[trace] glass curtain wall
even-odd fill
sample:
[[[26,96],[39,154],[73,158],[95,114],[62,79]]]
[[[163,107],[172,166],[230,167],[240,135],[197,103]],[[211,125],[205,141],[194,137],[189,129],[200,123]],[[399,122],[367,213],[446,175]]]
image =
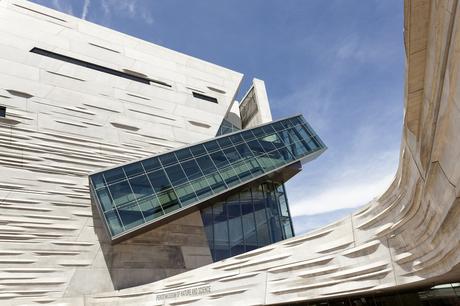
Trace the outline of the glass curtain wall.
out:
[[[181,208],[201,202],[232,188],[251,182],[255,179],[309,156],[315,152],[324,150],[325,146],[301,115],[226,135],[198,144],[90,175],[90,185],[100,211],[113,239],[122,236],[125,232],[140,228],[153,222],[164,215],[173,213]]]
[[[270,182],[265,182],[257,186],[249,188],[216,203],[202,210],[201,213],[213,260],[217,261],[240,254],[289,238],[293,236],[292,224],[287,204],[287,200],[283,184]]]
[[[226,119],[224,119],[221,124],[216,135],[217,136],[218,136],[231,133],[237,131],[241,130]]]

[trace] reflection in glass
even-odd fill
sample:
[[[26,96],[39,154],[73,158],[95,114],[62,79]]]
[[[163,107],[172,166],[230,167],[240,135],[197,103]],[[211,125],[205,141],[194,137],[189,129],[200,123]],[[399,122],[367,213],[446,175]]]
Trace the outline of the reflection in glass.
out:
[[[197,204],[217,195],[248,183],[310,156],[314,153],[321,153],[325,146],[300,115],[250,129],[235,132],[198,144],[97,173],[90,176],[91,188],[101,211],[113,211],[110,216],[115,224],[111,225],[109,219],[105,222],[110,229],[112,236],[121,236],[120,233],[129,229],[138,228],[146,222],[151,223],[157,218],[185,207]],[[248,250],[266,243],[267,237],[259,235],[259,231],[267,233],[271,241],[279,241],[283,236],[282,231],[289,232],[290,220],[284,221],[286,203],[280,202],[282,212],[275,212],[278,208],[277,195],[266,196],[264,210],[269,219],[257,226],[242,228],[244,237],[243,244],[235,245],[232,254],[241,249]],[[246,207],[244,203],[253,203],[252,194],[246,199],[242,199],[240,203],[242,212],[241,221],[249,227],[249,215],[255,215],[254,206],[261,203],[252,204]],[[264,194],[277,193],[273,190],[263,190]],[[116,225],[119,220],[120,225]]]
[[[247,252],[255,249],[284,239],[291,238],[293,234],[291,218],[288,210],[284,211],[282,216],[280,204],[282,203],[287,204],[287,200],[284,192],[284,188],[282,184],[267,181],[257,186],[242,191],[214,204],[210,207],[201,210],[201,214],[213,260],[216,261]]]

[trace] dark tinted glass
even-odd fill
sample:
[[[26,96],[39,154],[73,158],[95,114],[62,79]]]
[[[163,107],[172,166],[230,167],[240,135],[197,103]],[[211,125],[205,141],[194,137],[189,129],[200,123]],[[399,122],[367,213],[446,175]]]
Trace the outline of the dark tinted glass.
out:
[[[202,218],[214,262],[216,261],[240,254],[284,239],[292,237],[292,223],[288,210],[285,218],[281,221],[280,209],[282,209],[279,204],[283,203],[287,204],[287,200],[285,196],[284,189],[282,185],[269,182],[265,182],[258,186],[250,188],[228,197],[223,201],[217,203],[201,211]],[[282,222],[286,227],[281,227]]]
[[[212,197],[254,180],[303,159],[313,153],[326,148],[320,140],[309,127],[301,117],[294,117],[251,129],[235,132],[229,135],[156,156],[91,175],[90,179],[91,187],[101,211],[113,211],[117,214],[109,216],[114,220],[119,217],[122,226],[115,225],[110,229],[111,233],[120,232],[133,228],[140,228],[140,224],[153,221],[164,214],[171,213],[183,207],[197,204]],[[272,211],[271,205],[278,206],[276,197],[263,205],[250,199],[250,205],[246,207],[240,197],[241,220],[243,237],[247,232],[242,244],[238,242],[230,247],[229,254],[258,247],[266,242],[269,235],[271,241],[278,241],[279,237],[286,237],[292,234],[290,219]],[[265,213],[267,218],[264,222],[261,218],[256,223],[261,224],[247,229],[249,218],[262,217]],[[264,213],[255,213],[262,207],[266,207]],[[278,234],[283,231],[288,234]],[[229,126],[228,122],[223,125]]]

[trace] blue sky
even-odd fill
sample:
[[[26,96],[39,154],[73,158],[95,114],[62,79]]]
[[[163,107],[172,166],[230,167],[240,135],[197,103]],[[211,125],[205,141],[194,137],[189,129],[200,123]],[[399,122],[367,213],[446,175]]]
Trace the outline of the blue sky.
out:
[[[402,127],[404,80],[403,21],[403,3],[397,0],[357,0],[353,1],[295,0],[231,0],[171,0],[165,1],[143,0],[33,0],[36,2],[140,38],[246,74],[241,91],[247,90],[252,77],[265,80],[274,119],[301,112],[328,146],[328,150],[318,159],[306,165],[303,171],[287,183],[289,201],[297,234],[325,224],[352,212],[384,191],[392,181],[397,167]]]

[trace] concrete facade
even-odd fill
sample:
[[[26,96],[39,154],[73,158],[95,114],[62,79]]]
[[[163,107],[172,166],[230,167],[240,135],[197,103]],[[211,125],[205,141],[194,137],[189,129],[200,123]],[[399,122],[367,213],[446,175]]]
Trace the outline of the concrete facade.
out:
[[[98,214],[91,202],[88,187],[88,173],[213,137],[231,105],[242,78],[241,74],[218,66],[90,23],[26,1],[1,0],[0,8],[0,105],[6,107],[6,117],[0,120],[0,305],[9,301],[47,302],[65,297],[119,289],[151,282],[207,264],[212,262],[199,211],[149,232],[115,245],[108,242]],[[148,85],[30,52],[33,48],[39,48],[133,75],[143,76],[159,82]],[[194,98],[193,91],[218,98],[218,104]]]
[[[458,163],[460,159],[460,103],[460,52],[459,2],[453,1],[405,0],[405,45],[407,60],[404,122],[399,167],[393,183],[382,196],[348,217],[313,232],[278,243],[157,282],[135,288],[78,298],[71,301],[87,305],[258,305],[317,300],[356,294],[374,293],[460,281],[460,189],[460,173]]]
[[[399,168],[394,181],[385,194],[350,216],[313,232],[155,282],[159,278],[181,272],[210,262],[200,217],[194,214],[114,246],[107,245],[100,236],[100,222],[89,200],[87,174],[92,171],[214,136],[222,120],[232,105],[241,78],[240,74],[91,24],[24,1],[1,0],[0,5],[0,105],[7,106],[7,117],[0,120],[0,171],[1,222],[0,227],[0,303],[10,304],[54,302],[69,305],[259,305],[314,300],[346,295],[384,291],[460,280],[460,165],[460,90],[460,11],[458,1],[405,0],[405,44],[407,60],[405,109]],[[36,46],[80,58],[119,70],[127,69],[173,85],[169,88],[154,85],[148,86],[52,61],[28,52]],[[196,101],[191,92],[197,90],[216,97],[223,103],[215,104]],[[127,285],[123,282],[140,286],[122,290],[113,290]]]

